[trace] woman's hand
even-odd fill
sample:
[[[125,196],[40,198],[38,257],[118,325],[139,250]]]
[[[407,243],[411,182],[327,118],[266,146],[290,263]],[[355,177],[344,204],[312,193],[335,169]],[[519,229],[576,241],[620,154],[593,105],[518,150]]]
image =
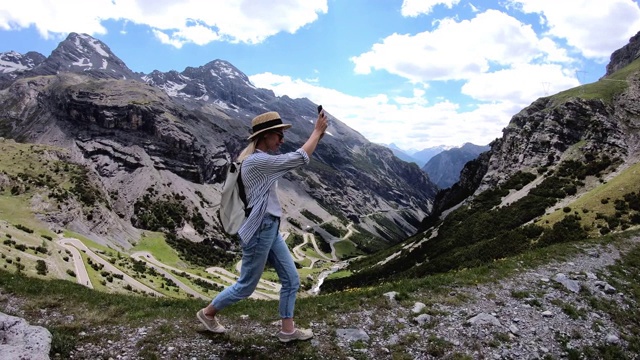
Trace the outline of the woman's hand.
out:
[[[302,148],[310,157],[315,150],[318,143],[323,136],[328,126],[328,120],[323,110],[318,114],[318,118],[315,124],[314,129],[308,140],[303,144]]]
[[[316,120],[314,131],[318,131],[321,135],[321,138],[324,134],[328,126],[328,119],[323,109],[318,115],[317,122]]]

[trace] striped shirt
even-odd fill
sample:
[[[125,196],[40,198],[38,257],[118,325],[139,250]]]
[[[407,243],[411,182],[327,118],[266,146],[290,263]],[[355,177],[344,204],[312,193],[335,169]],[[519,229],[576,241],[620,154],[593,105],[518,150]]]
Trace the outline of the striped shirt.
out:
[[[257,231],[267,210],[269,195],[271,189],[275,190],[275,185],[278,179],[282,177],[290,170],[300,167],[309,163],[310,159],[306,152],[301,148],[293,152],[276,155],[271,155],[259,150],[252,154],[243,161],[241,167],[241,174],[247,197],[248,205],[252,210],[248,218],[242,225],[238,232],[243,245],[247,243],[254,235]]]

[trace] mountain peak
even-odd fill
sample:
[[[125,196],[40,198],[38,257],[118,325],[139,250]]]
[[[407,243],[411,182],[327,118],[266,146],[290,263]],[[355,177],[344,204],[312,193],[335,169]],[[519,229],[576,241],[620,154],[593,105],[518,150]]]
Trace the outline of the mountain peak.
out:
[[[44,62],[32,70],[35,75],[49,75],[56,74],[60,72],[71,72],[87,74],[99,78],[128,79],[138,79],[139,77],[127,67],[125,63],[114,54],[106,44],[86,34],[80,34],[72,32],[58,46]]]
[[[203,69],[211,71],[212,76],[217,76],[224,75],[224,77],[232,79],[237,78],[250,85],[250,81],[247,75],[245,74],[229,62],[221,59],[216,59],[202,66]]]

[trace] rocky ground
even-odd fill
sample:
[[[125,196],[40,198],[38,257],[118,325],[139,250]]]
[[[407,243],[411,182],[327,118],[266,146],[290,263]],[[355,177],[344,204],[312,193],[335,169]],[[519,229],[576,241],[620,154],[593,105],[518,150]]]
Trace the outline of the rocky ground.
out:
[[[195,319],[185,319],[175,323],[163,321],[136,328],[121,326],[96,328],[79,334],[89,340],[70,351],[70,359],[219,359],[272,358],[287,354],[294,358],[361,359],[558,359],[600,358],[584,356],[597,347],[612,346],[626,350],[625,357],[634,360],[638,355],[630,352],[624,336],[625,329],[619,329],[606,312],[593,307],[594,300],[611,301],[621,308],[629,306],[624,299],[629,295],[607,283],[607,266],[614,264],[622,251],[612,245],[582,246],[578,255],[533,269],[524,270],[507,280],[451,289],[450,293],[435,298],[428,294],[411,294],[410,302],[393,292],[385,294],[384,307],[373,309],[360,308],[337,314],[335,319],[320,319],[310,324],[316,337],[305,344],[279,344],[273,335],[278,329],[277,322],[266,326],[243,316],[237,322],[229,323],[230,319],[220,318],[229,329],[226,335],[209,334],[202,329]],[[19,315],[23,310],[19,300],[3,295],[0,302],[5,312]],[[46,326],[52,320],[66,316],[56,310],[43,311],[41,319],[31,324]],[[634,246],[640,243],[640,236],[629,241]]]

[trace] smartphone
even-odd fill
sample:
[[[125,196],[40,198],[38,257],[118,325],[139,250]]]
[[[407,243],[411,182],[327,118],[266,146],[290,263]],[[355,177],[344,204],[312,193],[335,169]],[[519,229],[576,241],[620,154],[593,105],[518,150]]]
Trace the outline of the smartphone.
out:
[[[319,115],[323,109],[322,105],[318,105],[317,109],[318,113]]]

